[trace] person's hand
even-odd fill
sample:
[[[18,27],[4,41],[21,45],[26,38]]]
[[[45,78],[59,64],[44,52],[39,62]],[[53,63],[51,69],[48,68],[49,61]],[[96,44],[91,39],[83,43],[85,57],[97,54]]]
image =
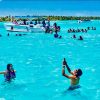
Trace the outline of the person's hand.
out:
[[[66,65],[66,63],[67,62],[63,61],[63,65]]]
[[[62,67],[65,69],[65,66]]]
[[[65,58],[64,57],[63,64],[64,65],[68,64],[67,63]]]

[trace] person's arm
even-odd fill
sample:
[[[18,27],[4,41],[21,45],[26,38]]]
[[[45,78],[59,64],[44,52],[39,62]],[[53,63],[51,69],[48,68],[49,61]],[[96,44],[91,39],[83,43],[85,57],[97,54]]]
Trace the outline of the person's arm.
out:
[[[69,73],[73,75],[74,75],[72,71],[71,70],[67,64],[66,67]]]
[[[75,78],[72,76],[68,76],[70,75],[65,74],[65,66],[63,66],[62,71],[62,75],[70,79]]]
[[[69,79],[73,79],[77,77],[74,76],[70,76],[66,74],[65,73],[65,66],[63,66],[62,71],[62,75]]]
[[[0,74],[5,74],[7,72],[4,71],[2,72],[0,72]]]
[[[63,66],[67,66],[66,67],[69,73],[71,72],[71,70],[68,65],[65,58],[64,57]]]
[[[67,63],[66,62],[66,67],[69,73],[71,73],[71,69],[69,67]]]
[[[73,72],[72,74],[71,70],[68,65],[65,58],[64,57],[63,66],[67,66],[66,67],[69,73],[73,75]]]

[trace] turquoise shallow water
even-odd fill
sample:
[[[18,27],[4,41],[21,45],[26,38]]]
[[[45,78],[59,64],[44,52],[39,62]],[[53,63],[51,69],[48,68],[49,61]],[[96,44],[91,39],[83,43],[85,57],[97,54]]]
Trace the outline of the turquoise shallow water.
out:
[[[8,63],[12,63],[17,72],[16,71],[17,76],[16,80],[10,84],[4,84],[4,79],[3,75],[0,75],[0,96],[1,100],[33,100],[31,99],[38,100],[67,100],[65,99],[72,100],[99,100],[100,98],[100,78],[99,80],[100,72],[100,66],[99,68],[100,62],[100,21],[85,22],[83,23],[78,24],[77,21],[57,21],[58,25],[62,26],[61,27],[61,32],[59,33],[64,38],[60,39],[55,39],[52,34],[38,33],[27,33],[27,35],[23,36],[15,36],[16,33],[12,32],[8,38],[7,33],[4,28],[3,23],[0,23],[0,34],[2,34],[2,37],[0,37],[0,71],[1,71],[5,70]],[[66,58],[68,63],[72,70],[76,68],[80,68],[83,70],[83,74],[80,81],[81,88],[70,92],[66,91],[70,84],[70,81],[61,75],[62,65],[62,61],[64,57]],[[90,30],[86,33],[76,33],[76,36],[82,35],[84,39],[84,41],[80,41],[76,39],[71,38],[73,34],[72,33],[68,34],[66,29],[73,28],[86,28],[89,26],[93,26],[97,28],[97,30]]]

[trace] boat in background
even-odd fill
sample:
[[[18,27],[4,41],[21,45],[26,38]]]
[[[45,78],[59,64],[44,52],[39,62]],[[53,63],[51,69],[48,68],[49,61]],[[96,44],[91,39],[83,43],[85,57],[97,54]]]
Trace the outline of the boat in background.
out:
[[[82,20],[78,20],[78,23],[82,23]]]
[[[5,28],[7,31],[14,32],[45,32],[45,28],[40,24],[35,24],[37,25],[31,24],[27,24],[29,25],[23,24],[21,24],[9,22],[10,23],[4,23]]]
[[[90,22],[92,20],[88,19],[84,19],[82,20],[78,20],[78,23],[86,22]]]
[[[60,31],[60,26],[57,25],[57,23],[53,23],[52,27],[50,24],[50,22],[48,19],[47,21],[45,20],[41,21],[37,20],[33,21],[35,22],[31,21],[22,20],[24,21],[18,21],[14,20],[13,22],[9,22],[5,23],[4,24],[6,30],[12,32],[30,32],[37,33],[41,32],[50,33],[57,31],[57,32]]]

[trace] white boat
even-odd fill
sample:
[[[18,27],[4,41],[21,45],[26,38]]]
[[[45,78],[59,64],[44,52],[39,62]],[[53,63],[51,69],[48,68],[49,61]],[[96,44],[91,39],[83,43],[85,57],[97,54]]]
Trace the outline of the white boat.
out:
[[[83,21],[82,20],[78,20],[78,23],[82,23]]]
[[[78,20],[78,23],[86,22],[90,22],[92,20],[88,19],[83,19],[85,20]]]
[[[39,32],[45,32],[45,28],[41,26],[43,25],[39,24],[35,25],[33,24],[25,25],[21,24],[17,24],[10,22],[8,23],[4,23],[5,28],[7,31],[14,32],[36,32],[34,33]]]

